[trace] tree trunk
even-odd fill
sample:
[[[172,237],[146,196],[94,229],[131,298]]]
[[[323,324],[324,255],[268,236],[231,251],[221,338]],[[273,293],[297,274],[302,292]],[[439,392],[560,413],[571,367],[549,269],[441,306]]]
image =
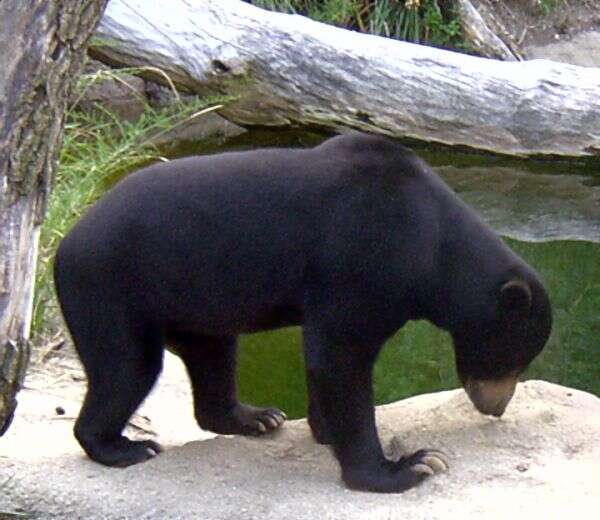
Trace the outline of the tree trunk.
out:
[[[143,0],[111,0],[91,48],[95,56],[111,64],[159,67],[169,74],[178,85],[200,94],[215,92],[237,96],[237,102],[227,104],[220,114],[241,125],[309,125],[335,129],[346,127],[515,155],[555,154],[577,156],[600,154],[600,69],[579,67],[547,61],[511,62],[485,59],[331,27],[302,17],[269,12],[243,2],[228,0],[170,0],[167,10],[162,3]]]
[[[16,395],[22,384],[29,356],[29,333],[32,305],[36,257],[40,228],[61,142],[65,108],[73,85],[84,63],[88,40],[103,12],[107,0],[1,0],[0,5],[0,331],[0,436],[9,427],[16,405]]]

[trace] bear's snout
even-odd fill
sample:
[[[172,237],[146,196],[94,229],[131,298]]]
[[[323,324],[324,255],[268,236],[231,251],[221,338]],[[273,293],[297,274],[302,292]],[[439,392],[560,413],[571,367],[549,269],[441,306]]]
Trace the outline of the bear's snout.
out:
[[[483,380],[467,379],[464,383],[464,387],[469,397],[479,412],[488,415],[499,417],[503,414],[515,391],[517,382],[517,376],[512,374],[497,380]]]

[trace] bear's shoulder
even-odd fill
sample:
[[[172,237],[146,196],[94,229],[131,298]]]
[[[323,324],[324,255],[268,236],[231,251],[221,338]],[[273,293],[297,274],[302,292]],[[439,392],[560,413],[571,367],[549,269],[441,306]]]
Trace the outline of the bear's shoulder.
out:
[[[314,150],[326,157],[331,161],[336,161],[340,164],[350,163],[356,167],[355,173],[360,172],[371,177],[375,176],[397,181],[404,177],[428,177],[431,173],[430,169],[424,161],[416,154],[397,140],[386,136],[356,132],[352,132],[327,140]]]

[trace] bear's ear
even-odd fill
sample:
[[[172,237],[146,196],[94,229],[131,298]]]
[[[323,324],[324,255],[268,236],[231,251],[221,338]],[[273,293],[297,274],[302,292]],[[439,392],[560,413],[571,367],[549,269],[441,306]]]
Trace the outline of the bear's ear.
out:
[[[510,312],[514,312],[515,311],[521,314],[525,314],[529,312],[532,302],[532,295],[530,287],[525,281],[518,279],[514,279],[504,284],[501,289],[500,296],[500,300],[503,310]]]

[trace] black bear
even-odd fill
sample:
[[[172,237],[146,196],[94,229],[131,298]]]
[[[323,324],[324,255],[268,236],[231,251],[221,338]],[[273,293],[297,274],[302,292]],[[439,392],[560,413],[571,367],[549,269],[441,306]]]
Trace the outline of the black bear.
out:
[[[63,314],[87,374],[88,391],[74,432],[89,457],[108,466],[125,466],[143,461],[161,451],[155,441],[131,441],[121,433],[127,421],[149,392],[161,370],[165,344],[182,358],[192,383],[196,419],[202,428],[224,434],[260,434],[278,428],[286,418],[281,410],[256,408],[237,401],[235,382],[236,339],[238,334],[301,324],[309,392],[309,424],[317,442],[331,444],[341,466],[343,480],[349,488],[396,493],[412,487],[428,475],[446,468],[442,453],[426,449],[392,462],[383,455],[375,424],[372,387],[372,367],[384,342],[409,320],[427,319],[453,336],[458,374],[472,402],[483,413],[501,416],[514,391],[518,376],[544,347],[552,324],[549,300],[537,274],[529,267],[413,153],[389,137],[355,134],[335,137],[312,149],[268,149],[180,159],[147,167],[127,177],[107,193],[75,226],[60,244],[55,260],[55,280]]]

